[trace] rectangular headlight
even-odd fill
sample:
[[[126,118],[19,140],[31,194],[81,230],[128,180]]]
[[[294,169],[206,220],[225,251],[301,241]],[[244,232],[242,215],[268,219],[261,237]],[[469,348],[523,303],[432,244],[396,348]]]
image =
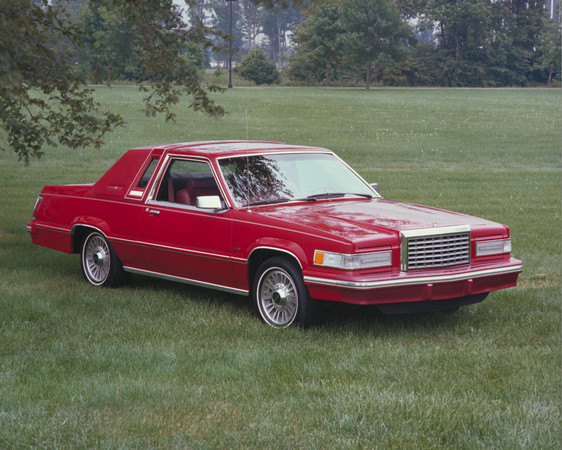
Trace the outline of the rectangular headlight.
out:
[[[492,240],[486,241],[476,242],[476,256],[484,256],[500,254],[509,253],[511,252],[511,239],[500,239],[498,240]]]
[[[325,267],[330,267],[348,270],[364,269],[371,268],[389,266],[392,264],[392,251],[384,251],[361,254],[343,254],[327,252],[316,250],[314,256],[314,264]]]

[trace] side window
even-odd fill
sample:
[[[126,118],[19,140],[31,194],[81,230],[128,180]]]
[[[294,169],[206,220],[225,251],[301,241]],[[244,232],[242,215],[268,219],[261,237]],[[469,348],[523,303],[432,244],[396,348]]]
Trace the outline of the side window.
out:
[[[158,163],[159,159],[154,157],[150,162],[147,167],[142,174],[137,180],[135,185],[129,191],[127,195],[128,198],[137,199],[137,200],[141,199],[143,195],[153,173]]]
[[[191,206],[196,206],[197,197],[204,196],[217,196],[221,197],[219,189],[209,165],[207,162],[182,159],[172,159],[167,169],[157,194],[156,200],[165,201]]]
[[[144,189],[147,185],[158,162],[158,158],[154,158],[150,163],[140,179],[137,185],[137,188]]]

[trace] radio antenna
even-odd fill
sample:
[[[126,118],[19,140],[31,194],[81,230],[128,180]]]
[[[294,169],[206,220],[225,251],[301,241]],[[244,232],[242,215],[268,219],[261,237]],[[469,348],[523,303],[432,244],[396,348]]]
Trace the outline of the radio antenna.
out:
[[[249,204],[250,202],[250,166],[249,162],[248,143],[249,138],[248,125],[248,112],[247,105],[245,109],[246,129],[246,174],[247,178],[246,183],[247,192],[248,212],[251,212],[251,208]]]
[[[248,113],[247,106],[245,110],[246,127],[246,138],[247,142],[249,140],[248,123]]]

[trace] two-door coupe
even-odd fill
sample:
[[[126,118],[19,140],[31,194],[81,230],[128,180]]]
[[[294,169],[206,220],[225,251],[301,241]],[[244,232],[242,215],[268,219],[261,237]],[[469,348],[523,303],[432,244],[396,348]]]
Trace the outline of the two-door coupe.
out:
[[[487,220],[434,208],[386,200],[329,149],[272,142],[238,141],[184,143],[138,148],[127,151],[95,184],[44,186],[27,227],[34,243],[69,253],[80,253],[83,275],[93,286],[116,286],[125,272],[147,275],[253,296],[258,315],[270,326],[285,327],[295,323],[305,327],[316,319],[318,299],[364,305],[375,305],[385,313],[450,310],[483,300],[490,291],[515,286],[523,264],[510,256],[511,242],[508,227]]]

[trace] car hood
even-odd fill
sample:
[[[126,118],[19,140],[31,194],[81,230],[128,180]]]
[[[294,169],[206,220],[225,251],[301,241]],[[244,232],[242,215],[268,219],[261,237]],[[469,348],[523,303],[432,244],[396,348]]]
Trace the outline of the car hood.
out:
[[[315,203],[278,205],[261,208],[256,208],[253,212],[275,219],[312,228],[317,232],[325,232],[352,241],[367,239],[372,239],[374,234],[379,235],[396,236],[402,231],[463,225],[468,225],[472,228],[485,227],[497,227],[502,225],[486,220],[463,214],[425,206],[381,199],[370,200],[339,200]]]

